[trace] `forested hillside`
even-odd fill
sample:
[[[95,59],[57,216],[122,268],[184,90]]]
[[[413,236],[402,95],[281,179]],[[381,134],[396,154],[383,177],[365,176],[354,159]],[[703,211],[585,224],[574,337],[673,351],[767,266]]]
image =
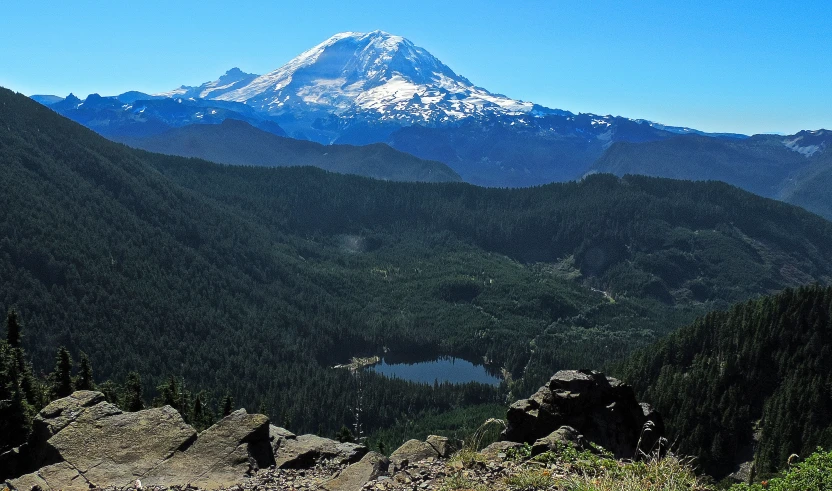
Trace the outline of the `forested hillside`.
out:
[[[201,124],[172,129],[159,134],[142,137],[117,137],[113,139],[137,148],[166,154],[200,158],[223,164],[275,167],[294,166],[312,166],[335,172],[359,175],[379,179],[399,181],[447,182],[459,181],[461,177],[442,162],[422,160],[406,153],[395,150],[383,144],[376,144],[363,146],[335,145],[326,146],[318,143],[281,137],[256,128],[245,122],[227,118],[223,123],[213,125]]]
[[[461,387],[417,385],[365,373],[360,380],[368,431],[463,407],[504,401],[506,391],[525,397],[558,368],[599,367],[692,320],[698,314],[756,295],[814,281],[826,282],[832,275],[832,224],[802,210],[717,183],[694,183],[637,177],[593,176],[580,182],[517,190],[486,189],[460,183],[422,184],[385,182],[308,168],[281,169],[228,166],[134,150],[107,140],[24,97],[2,90],[0,102],[0,309],[16,306],[27,326],[23,343],[37,371],[46,369],[60,344],[73,354],[88,353],[102,379],[125,380],[130,370],[141,372],[147,393],[172,375],[183,379],[188,387],[214,391],[213,399],[227,391],[243,406],[263,409],[291,429],[326,434],[352,422],[358,387],[354,375],[328,367],[354,356],[387,352],[426,359],[443,353],[504,368],[514,379],[501,390],[477,385]]]
[[[689,180],[719,180],[763,196],[774,198],[804,207],[827,218],[832,218],[832,156],[832,132],[825,130],[801,132],[793,136],[757,135],[744,139],[724,139],[695,135],[684,135],[658,141],[640,143],[616,142],[593,164],[591,171],[618,175],[635,174]]]
[[[754,457],[757,473],[767,473],[783,467],[791,454],[808,455],[819,446],[832,447],[832,288],[811,286],[753,300],[724,311],[711,313],[629,358],[620,369],[621,377],[635,386],[640,396],[652,404],[665,416],[671,435],[681,453],[697,456],[706,471],[720,476],[730,472],[739,460]]]

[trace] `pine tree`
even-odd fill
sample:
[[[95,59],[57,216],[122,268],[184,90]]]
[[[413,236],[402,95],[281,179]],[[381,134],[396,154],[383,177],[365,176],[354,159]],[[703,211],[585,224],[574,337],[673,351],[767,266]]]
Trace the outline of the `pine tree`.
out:
[[[180,392],[179,385],[175,377],[171,376],[167,382],[157,387],[158,396],[154,401],[154,406],[158,407],[168,405],[176,409],[182,413],[181,400],[182,398]]]
[[[230,395],[226,395],[226,396],[223,403],[223,417],[229,416],[232,413],[233,409],[233,400],[231,396]]]
[[[198,430],[204,429],[205,417],[201,396],[197,395],[195,398],[191,417],[192,423]]]
[[[20,346],[22,336],[21,331],[21,327],[16,310],[10,309],[7,316],[7,320],[6,324],[7,328],[7,343],[13,348],[19,348]]]
[[[141,378],[139,374],[135,372],[130,372],[125,386],[123,401],[123,406],[127,411],[134,412],[144,409],[144,402],[142,396],[142,387]]]
[[[76,380],[75,386],[76,390],[93,390],[94,386],[93,375],[91,364],[86,354],[82,352],[79,367],[79,374]]]
[[[52,379],[51,392],[52,397],[56,399],[66,397],[72,394],[73,390],[72,369],[72,360],[68,351],[65,347],[61,347],[56,356],[56,363],[55,368],[51,376]]]
[[[7,449],[20,445],[25,442],[31,432],[31,428],[33,408],[26,401],[22,392],[19,387],[13,389],[10,400],[0,401],[0,454]]]

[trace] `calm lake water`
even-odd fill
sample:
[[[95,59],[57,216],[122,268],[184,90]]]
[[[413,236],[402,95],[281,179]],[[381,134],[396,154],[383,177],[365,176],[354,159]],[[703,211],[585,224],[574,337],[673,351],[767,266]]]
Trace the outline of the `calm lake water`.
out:
[[[384,375],[388,377],[423,383],[433,384],[436,380],[440,383],[447,382],[457,384],[475,382],[496,386],[500,384],[501,379],[488,373],[483,365],[475,365],[463,359],[447,357],[435,360],[409,364],[407,363],[387,364],[384,360],[368,369]]]

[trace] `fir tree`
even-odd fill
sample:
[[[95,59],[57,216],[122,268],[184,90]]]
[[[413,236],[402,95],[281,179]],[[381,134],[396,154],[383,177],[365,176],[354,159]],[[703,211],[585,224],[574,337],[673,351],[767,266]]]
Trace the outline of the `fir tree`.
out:
[[[134,412],[144,409],[144,402],[142,396],[142,387],[141,378],[139,374],[135,372],[130,372],[125,386],[123,406],[127,411]]]
[[[68,351],[65,347],[61,347],[56,356],[56,364],[52,376],[51,394],[54,399],[66,397],[72,394],[73,390],[72,369],[72,360]]]
[[[175,377],[171,376],[166,383],[157,387],[158,396],[154,401],[154,406],[158,407],[168,405],[176,409],[182,413],[181,400],[182,399],[178,383]]]
[[[201,396],[197,395],[195,398],[191,417],[192,423],[198,430],[204,429],[205,415]]]
[[[222,412],[223,417],[229,416],[233,411],[233,400],[231,396],[230,395],[226,395],[226,396],[223,403],[223,414]]]
[[[20,346],[22,336],[21,331],[21,327],[16,310],[14,309],[10,309],[7,316],[7,320],[6,324],[7,328],[7,343],[13,348],[19,348]]]
[[[0,401],[0,453],[7,449],[24,443],[28,437],[31,430],[33,408],[28,403],[19,387],[12,389],[11,399]]]
[[[93,390],[94,386],[93,376],[91,364],[86,354],[82,352],[79,367],[79,374],[76,380],[75,386],[76,390]]]

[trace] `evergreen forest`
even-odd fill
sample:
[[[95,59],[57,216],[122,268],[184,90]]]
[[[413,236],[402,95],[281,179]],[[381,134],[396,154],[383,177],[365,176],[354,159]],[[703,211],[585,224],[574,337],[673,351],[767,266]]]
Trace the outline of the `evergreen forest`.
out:
[[[88,358],[101,385],[111,380],[111,399],[125,404],[177,398],[191,412],[196,398],[216,415],[226,397],[251,410],[261,410],[292,431],[330,435],[355,422],[357,400],[371,417],[360,421],[368,435],[386,430],[391,446],[432,417],[466,424],[465,411],[490,412],[514,398],[527,396],[560,368],[603,368],[705,314],[754,297],[814,282],[827,283],[832,275],[832,224],[804,210],[715,182],[696,183],[635,176],[592,175],[580,181],[521,189],[482,188],[462,183],[399,183],[331,173],[308,167],[276,168],[230,166],[136,150],[109,141],[17,93],[0,90],[0,309],[15,309],[23,327],[19,345],[4,346],[9,399],[35,407],[47,402],[46,389],[25,394],[23,371],[51,388],[52,372],[63,374],[64,387],[84,379],[85,368],[68,361]],[[426,359],[447,354],[483,363],[506,376],[502,386],[420,384],[331,368],[354,357],[384,353]],[[55,370],[57,352],[63,368]]]
[[[621,377],[634,385],[640,397],[651,402],[666,419],[680,453],[697,456],[704,470],[714,475],[726,475],[741,459],[754,460],[756,473],[765,475],[783,467],[791,454],[808,455],[818,447],[832,448],[832,287],[808,286],[738,304],[728,310],[710,313],[663,339],[648,349],[641,350],[618,367]]]

